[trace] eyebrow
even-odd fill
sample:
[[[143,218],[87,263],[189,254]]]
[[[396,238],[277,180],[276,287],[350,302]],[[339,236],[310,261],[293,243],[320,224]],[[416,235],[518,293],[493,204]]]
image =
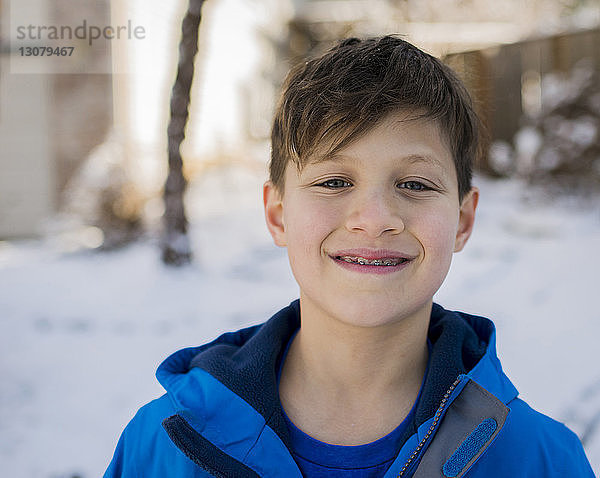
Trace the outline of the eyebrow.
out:
[[[443,164],[440,160],[433,156],[427,155],[414,154],[403,157],[403,159],[408,160],[411,164],[420,163],[425,163],[430,164],[437,167],[443,168]]]

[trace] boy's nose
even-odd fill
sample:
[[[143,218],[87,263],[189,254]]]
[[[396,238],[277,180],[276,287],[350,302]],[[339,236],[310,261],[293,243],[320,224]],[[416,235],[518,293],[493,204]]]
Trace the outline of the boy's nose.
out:
[[[362,195],[354,200],[349,208],[346,220],[346,228],[352,232],[362,232],[373,238],[379,237],[385,234],[392,235],[401,233],[405,227],[404,222],[393,199],[388,197],[380,191],[376,191],[367,195]]]

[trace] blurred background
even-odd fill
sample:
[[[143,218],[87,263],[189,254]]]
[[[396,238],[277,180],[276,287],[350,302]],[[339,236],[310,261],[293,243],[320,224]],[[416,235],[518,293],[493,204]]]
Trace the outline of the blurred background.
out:
[[[600,471],[600,381],[595,333],[600,331],[600,315],[593,301],[598,290],[600,222],[600,4],[599,0],[461,0],[208,0],[203,4],[196,56],[180,46],[183,17],[202,2],[182,0],[0,0],[0,475],[16,477],[92,477],[104,472],[122,428],[139,406],[163,392],[153,378],[155,367],[170,353],[186,345],[198,345],[224,331],[262,321],[298,295],[283,251],[272,246],[261,216],[261,184],[266,178],[271,118],[283,78],[290,66],[346,37],[397,33],[448,63],[465,79],[490,135],[475,181],[483,193],[476,232],[465,252],[458,255],[446,282],[435,299],[446,306],[492,317],[498,326],[499,355],[510,377],[533,406],[568,424],[583,440],[596,472]],[[19,27],[82,25],[142,27],[143,35],[111,40],[19,38]],[[164,185],[178,155],[170,142],[186,127],[181,152],[185,182],[185,216],[174,236],[165,233]],[[194,69],[187,124],[180,100],[170,101],[181,61]],[[73,58],[27,57],[20,48],[74,45]],[[165,265],[165,242],[183,255],[186,268]]]

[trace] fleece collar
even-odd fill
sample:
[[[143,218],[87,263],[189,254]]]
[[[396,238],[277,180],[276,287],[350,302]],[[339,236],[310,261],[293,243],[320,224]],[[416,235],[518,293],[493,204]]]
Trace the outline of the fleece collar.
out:
[[[224,334],[211,343],[198,347],[184,349],[172,355],[158,368],[157,377],[179,409],[200,409],[199,397],[210,401],[210,394],[197,390],[203,385],[195,382],[190,371],[197,367],[205,371],[246,402],[264,418],[266,424],[278,435],[285,445],[289,447],[289,436],[277,390],[277,371],[287,343],[300,325],[300,308],[297,300],[276,314],[264,324]],[[444,394],[459,375],[466,374],[506,404],[516,396],[517,391],[502,371],[495,350],[495,330],[492,322],[484,318],[446,310],[434,303],[432,310],[428,335],[431,345],[428,372],[412,426],[408,428],[406,438],[416,431],[419,426],[433,416]]]

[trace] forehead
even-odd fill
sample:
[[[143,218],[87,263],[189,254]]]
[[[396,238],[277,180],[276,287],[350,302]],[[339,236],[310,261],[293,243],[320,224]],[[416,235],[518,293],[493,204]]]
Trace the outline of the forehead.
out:
[[[319,144],[308,158],[299,165],[299,171],[309,165],[316,165],[324,163],[339,163],[378,156],[395,157],[402,160],[403,164],[414,165],[422,165],[446,170],[455,168],[453,157],[447,136],[436,119],[427,118],[424,114],[417,112],[402,112],[393,113],[385,117],[370,127],[366,128],[345,144],[338,136],[337,143],[330,140]]]

